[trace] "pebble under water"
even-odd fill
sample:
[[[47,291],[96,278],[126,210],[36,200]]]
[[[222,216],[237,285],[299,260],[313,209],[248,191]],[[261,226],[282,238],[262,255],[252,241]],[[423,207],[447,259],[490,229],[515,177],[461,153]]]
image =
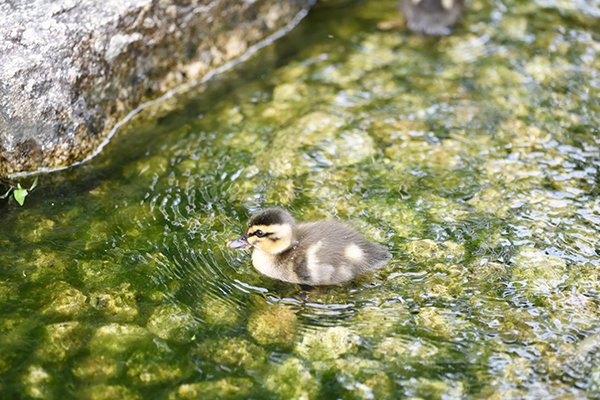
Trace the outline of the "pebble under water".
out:
[[[600,398],[600,188],[600,68],[597,2],[545,0],[472,1],[463,25],[451,37],[425,38],[407,33],[399,22],[396,0],[360,2],[340,8],[337,2],[321,4],[289,35],[257,53],[251,60],[197,88],[145,111],[124,127],[100,155],[82,166],[44,176],[23,207],[0,202],[0,392],[3,398],[76,399],[371,399],[404,398],[441,399]],[[252,211],[274,205],[286,207],[301,221],[335,216],[348,221],[370,238],[389,247],[394,259],[382,270],[343,286],[306,290],[261,276],[252,268],[249,254],[228,249],[225,242],[241,234]]]

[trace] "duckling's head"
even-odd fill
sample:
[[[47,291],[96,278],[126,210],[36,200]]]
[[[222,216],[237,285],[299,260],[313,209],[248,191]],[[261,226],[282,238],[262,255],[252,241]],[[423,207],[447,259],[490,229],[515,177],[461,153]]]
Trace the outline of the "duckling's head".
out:
[[[256,213],[249,220],[246,234],[228,243],[229,248],[242,248],[255,247],[269,254],[275,255],[279,254],[293,246],[295,243],[296,223],[294,219],[286,210],[279,208],[269,208]]]

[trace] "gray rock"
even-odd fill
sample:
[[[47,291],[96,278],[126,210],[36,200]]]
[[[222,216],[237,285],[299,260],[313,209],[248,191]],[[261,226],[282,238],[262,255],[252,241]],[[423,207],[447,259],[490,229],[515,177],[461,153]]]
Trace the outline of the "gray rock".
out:
[[[111,128],[130,111],[146,100],[155,98],[178,85],[201,78],[208,72],[241,55],[251,46],[285,26],[303,9],[311,5],[314,0],[260,0],[248,1],[226,0],[82,0],[6,0],[0,3],[0,61],[0,176],[14,176],[22,172],[51,169],[71,164],[91,154],[107,136]]]

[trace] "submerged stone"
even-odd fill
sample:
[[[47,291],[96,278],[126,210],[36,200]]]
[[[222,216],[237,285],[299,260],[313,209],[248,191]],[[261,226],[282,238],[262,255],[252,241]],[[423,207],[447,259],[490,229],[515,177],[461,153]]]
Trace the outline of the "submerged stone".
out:
[[[18,295],[18,285],[15,283],[10,281],[0,280],[0,304],[1,304],[17,299]]]
[[[123,362],[114,358],[104,355],[91,355],[83,359],[76,361],[71,371],[76,378],[86,382],[107,381],[116,378],[121,375],[124,369]]]
[[[434,399],[450,399],[454,400],[463,399],[465,396],[465,388],[463,383],[459,381],[427,379],[429,378],[420,378],[410,378],[405,384],[405,391],[411,398]]]
[[[47,218],[35,218],[33,214],[26,213],[17,221],[17,229],[21,234],[22,237],[25,241],[35,243],[45,239],[51,234],[55,227],[56,223],[54,220]],[[33,218],[27,218],[30,214]]]
[[[437,356],[440,350],[435,346],[423,339],[416,339],[406,336],[394,336],[383,339],[376,347],[374,354],[383,361],[391,361],[397,363],[412,363],[416,362],[423,363]]]
[[[144,328],[136,325],[126,324],[111,323],[100,327],[96,330],[89,342],[89,346],[92,352],[103,353],[121,353],[130,351],[136,346],[143,344],[148,344],[151,340],[151,334]]]
[[[22,377],[23,392],[30,398],[39,399],[51,399],[55,397],[53,388],[54,378],[42,367],[38,365],[32,365],[27,368]]]
[[[547,294],[555,289],[566,281],[567,277],[567,271],[565,261],[559,257],[547,255],[544,251],[537,249],[528,247],[520,249],[518,253],[514,258],[514,265],[512,273],[513,280],[518,281],[523,281],[526,285],[526,291],[532,294]]]
[[[124,274],[123,266],[113,260],[107,260],[94,259],[90,260],[79,260],[76,264],[78,274],[83,283],[89,288],[104,288],[107,286],[112,286],[118,284],[121,279],[118,278]]]
[[[374,338],[385,336],[410,319],[410,314],[407,306],[399,303],[383,306],[365,306],[360,309],[352,320],[354,330],[363,337]]]
[[[468,322],[464,318],[464,317],[452,309],[436,307],[422,307],[415,319],[418,325],[425,327],[431,330],[433,334],[443,337],[455,337],[459,331],[463,330],[468,326]]]
[[[81,392],[77,393],[77,397],[83,400],[112,400],[116,399],[123,400],[138,400],[142,398],[141,395],[131,388],[121,385],[97,384],[85,388]]]
[[[356,164],[375,155],[376,151],[374,140],[363,130],[345,129],[346,121],[338,116],[321,112],[313,112],[303,116],[295,121],[292,125],[278,133],[275,137],[273,143],[265,153],[260,156],[258,167],[279,177],[299,175],[307,172],[316,166],[330,166],[334,164],[341,166]]]
[[[63,279],[71,261],[64,258],[56,252],[35,248],[30,257],[33,261],[29,270],[22,273],[27,276],[28,280],[35,281],[45,281]]]
[[[169,400],[193,400],[205,398],[208,399],[248,399],[253,389],[253,384],[251,380],[246,378],[238,378],[232,377],[230,378],[224,378],[220,380],[191,383],[184,384],[180,386],[174,391],[169,394]]]
[[[206,295],[201,298],[200,313],[203,320],[212,327],[219,327],[224,326],[231,327],[240,322],[241,315],[238,308],[235,303],[228,301],[228,299],[215,296]]]
[[[465,255],[464,245],[452,241],[436,242],[430,239],[423,239],[410,242],[406,245],[406,250],[411,257],[417,262],[425,263],[429,262],[430,263],[439,260],[445,260],[454,262],[458,262],[462,261]]]
[[[328,375],[335,376],[337,381],[346,391],[341,398],[356,399],[389,399],[393,398],[394,390],[394,384],[392,380],[384,370],[386,369],[384,362],[353,356],[333,360],[317,361],[313,363],[313,367],[322,375]]]
[[[155,351],[151,352],[135,352],[127,361],[127,377],[137,386],[148,386],[165,385],[174,382],[178,382],[190,375],[192,371],[186,360],[164,360],[160,352]]]
[[[311,330],[307,330],[304,334],[301,340],[296,347],[296,353],[309,360],[318,360],[335,359],[345,354],[356,352],[361,338],[346,327],[338,326],[339,327],[322,328],[318,328]]]
[[[289,347],[293,345],[297,332],[297,318],[293,310],[287,307],[278,305],[272,306],[259,307],[249,318],[247,328],[248,332],[252,338],[262,345],[276,345],[285,347]]]
[[[85,295],[65,282],[60,281],[45,288],[45,289],[49,294],[49,299],[48,303],[43,310],[43,314],[51,316],[76,317],[82,316],[89,311],[89,307],[86,302],[87,298]]]
[[[40,342],[39,346],[35,353],[36,359],[48,362],[56,362],[63,361],[68,357],[74,354],[82,345],[84,341],[85,329],[80,322],[72,321],[48,325],[46,326],[43,338]]]
[[[265,385],[268,390],[276,394],[280,399],[301,400],[306,400],[317,399],[320,388],[320,382],[300,360],[296,358],[287,358],[283,363],[273,368],[269,373],[265,381]]]
[[[90,294],[90,302],[91,306],[100,311],[103,316],[112,321],[119,322],[128,322],[134,320],[138,314],[138,309],[136,299],[135,292],[129,283],[125,283],[116,288],[112,288]]]
[[[199,322],[191,313],[187,306],[174,304],[167,304],[156,308],[148,320],[147,327],[150,332],[162,339],[185,343],[192,341],[195,334],[199,326]]]
[[[510,203],[508,203],[506,199],[508,196],[504,193],[495,189],[491,189],[487,188],[479,192],[467,202],[480,212],[491,213],[498,217],[503,218],[507,216],[510,209]]]
[[[212,340],[201,342],[198,346],[196,351],[202,358],[210,360],[216,365],[222,366],[232,370],[240,369],[247,372],[254,372],[264,367],[266,356],[265,351],[260,347],[244,339],[238,338],[226,338],[224,339]]]

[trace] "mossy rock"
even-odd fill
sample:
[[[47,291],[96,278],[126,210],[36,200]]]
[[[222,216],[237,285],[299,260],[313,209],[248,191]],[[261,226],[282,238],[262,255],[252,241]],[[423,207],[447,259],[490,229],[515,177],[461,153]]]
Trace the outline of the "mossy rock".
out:
[[[129,357],[126,363],[126,374],[130,381],[136,386],[152,386],[167,385],[174,382],[179,382],[188,377],[192,372],[191,364],[189,365],[187,359],[177,360],[166,359],[163,353],[155,351],[137,351]]]
[[[46,287],[45,289],[48,299],[46,302],[47,305],[43,308],[42,313],[47,316],[66,317],[73,318],[80,317],[88,313],[90,309],[87,303],[87,297],[80,291],[74,288],[66,282],[60,281]]]
[[[232,370],[240,370],[248,372],[254,372],[264,368],[266,361],[266,352],[260,347],[247,340],[240,338],[224,338],[222,339],[210,340],[199,343],[195,352],[203,359],[207,359],[216,365],[220,365]]]
[[[185,343],[192,341],[199,327],[200,323],[193,315],[187,306],[174,304],[160,305],[156,308],[148,320],[147,327],[150,332],[160,338],[166,340],[171,340],[176,342]]]
[[[384,371],[386,368],[384,363],[380,361],[362,358],[355,356],[350,356],[333,360],[317,361],[313,363],[313,367],[317,370],[320,375],[335,376],[338,384],[344,388],[343,399],[390,399],[394,398],[394,385],[393,381],[388,374]]]
[[[543,251],[538,249],[527,247],[519,250],[513,261],[512,277],[514,281],[520,281],[526,284],[525,291],[530,294],[537,295],[546,295],[553,291],[566,282],[568,275],[565,261],[560,257],[548,255]]]
[[[261,306],[250,315],[247,327],[248,332],[252,338],[262,345],[274,345],[286,347],[292,346],[296,338],[298,326],[297,318],[295,312],[286,306],[275,305],[277,306]]]
[[[24,393],[27,397],[35,399],[51,399],[55,398],[55,389],[56,379],[45,369],[39,365],[30,365],[25,371],[22,376],[21,384],[23,388],[22,393]]]
[[[77,398],[84,400],[112,400],[116,399],[123,400],[138,400],[142,398],[140,394],[131,388],[121,385],[100,384],[96,384],[85,388],[77,393]]]
[[[141,345],[147,345],[151,343],[152,335],[144,328],[138,325],[128,324],[111,323],[102,326],[97,329],[90,340],[89,345],[90,350],[94,353],[101,354],[115,354],[129,352]]]
[[[309,400],[318,398],[320,387],[320,382],[302,362],[296,358],[288,358],[281,364],[271,369],[265,379],[265,387],[276,395],[278,399],[295,400]]]
[[[136,300],[136,294],[129,283],[124,283],[117,287],[91,293],[89,301],[92,307],[96,309],[106,318],[111,321],[120,322],[129,322],[134,320],[138,315],[138,308]]]
[[[91,355],[76,361],[71,371],[76,378],[84,382],[105,382],[116,378],[120,376],[124,370],[124,363],[118,359],[105,355]]]
[[[212,295],[204,295],[200,300],[199,312],[202,320],[212,327],[231,327],[235,326],[240,322],[241,316],[238,306],[233,302],[226,298],[222,298]]]
[[[361,338],[353,332],[350,328],[338,326],[337,327],[321,328],[312,329],[305,331],[301,340],[296,347],[296,353],[305,358],[311,360],[320,360],[335,359],[345,354],[350,354],[356,352]]]
[[[246,378],[237,378],[231,377],[213,381],[207,381],[183,384],[169,394],[169,400],[193,400],[206,398],[207,399],[223,400],[248,399],[253,389],[253,384],[251,380]]]
[[[35,359],[48,362],[55,362],[64,361],[80,349],[85,339],[86,330],[80,322],[74,321],[65,322],[47,325],[45,326],[43,338],[40,343],[35,353]]]

